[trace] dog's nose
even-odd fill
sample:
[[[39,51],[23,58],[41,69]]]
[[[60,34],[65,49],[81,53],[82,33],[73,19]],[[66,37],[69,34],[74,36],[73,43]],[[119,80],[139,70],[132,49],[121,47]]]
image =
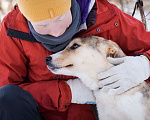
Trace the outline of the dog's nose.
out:
[[[52,58],[53,57],[49,56],[45,58],[46,65],[50,64],[50,63],[52,59]]]

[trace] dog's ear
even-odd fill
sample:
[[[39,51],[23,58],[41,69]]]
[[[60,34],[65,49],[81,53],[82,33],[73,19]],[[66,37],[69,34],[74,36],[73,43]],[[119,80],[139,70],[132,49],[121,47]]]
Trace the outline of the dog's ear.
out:
[[[106,57],[111,57],[116,58],[125,57],[125,55],[123,51],[121,49],[116,43],[111,40],[107,40],[101,37],[96,36],[92,36],[92,38],[96,40],[96,46],[100,53],[105,54],[106,54]]]
[[[106,41],[108,42],[108,48],[107,57],[111,57],[116,58],[124,57],[126,55],[124,53],[118,45],[114,42],[110,40]]]

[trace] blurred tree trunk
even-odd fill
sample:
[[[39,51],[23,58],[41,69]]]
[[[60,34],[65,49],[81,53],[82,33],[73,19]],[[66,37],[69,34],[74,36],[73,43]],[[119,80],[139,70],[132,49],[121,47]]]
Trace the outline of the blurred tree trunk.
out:
[[[120,0],[121,8],[121,9],[124,13],[124,4],[123,0]]]
[[[142,23],[144,24],[146,31],[147,29],[146,20],[143,7],[143,0],[138,0],[137,2],[140,12]]]
[[[1,0],[0,1],[0,18],[3,11],[2,10],[2,5]],[[0,19],[0,24],[1,22],[1,17]]]

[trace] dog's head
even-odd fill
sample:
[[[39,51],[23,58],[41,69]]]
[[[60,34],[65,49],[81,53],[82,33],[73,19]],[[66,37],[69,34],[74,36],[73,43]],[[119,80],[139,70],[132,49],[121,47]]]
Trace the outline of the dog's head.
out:
[[[95,88],[96,90],[98,80],[97,78],[97,74],[111,67],[112,65],[107,60],[107,58],[108,56],[117,58],[125,56],[125,55],[116,43],[112,42],[111,40],[107,40],[103,38],[95,36],[88,36],[90,37],[77,38],[72,41],[64,50],[55,54],[51,55],[45,59],[48,67],[52,72],[56,74],[71,75],[79,77],[87,86],[94,90]]]

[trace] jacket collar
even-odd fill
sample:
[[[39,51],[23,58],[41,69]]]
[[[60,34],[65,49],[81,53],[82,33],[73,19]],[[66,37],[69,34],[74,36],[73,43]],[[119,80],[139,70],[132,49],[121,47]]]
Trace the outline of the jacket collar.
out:
[[[107,21],[111,18],[115,16],[117,14],[115,10],[112,5],[113,4],[111,4],[106,0],[96,0],[97,6],[97,15],[101,15],[101,16],[103,19],[103,21]],[[104,16],[106,17],[103,17]]]

